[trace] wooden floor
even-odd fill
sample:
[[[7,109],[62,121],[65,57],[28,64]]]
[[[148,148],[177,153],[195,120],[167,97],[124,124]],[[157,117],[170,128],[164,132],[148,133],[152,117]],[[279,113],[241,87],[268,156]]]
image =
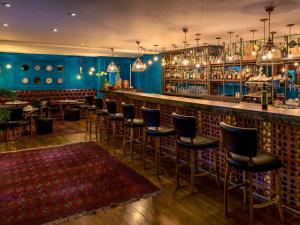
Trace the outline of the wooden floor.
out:
[[[121,150],[117,150],[115,156],[119,158],[125,163],[150,180],[159,187],[161,188],[161,193],[155,196],[135,202],[121,205],[117,207],[104,210],[92,215],[86,215],[60,224],[63,225],[146,225],[150,224],[157,225],[195,225],[199,224],[212,225],[244,225],[248,224],[248,214],[247,207],[243,205],[241,192],[234,191],[229,200],[230,212],[228,220],[223,217],[223,191],[219,189],[214,181],[209,178],[201,178],[198,182],[198,192],[195,194],[190,194],[190,190],[187,182],[182,182],[183,187],[179,189],[175,189],[175,179],[166,173],[162,174],[159,180],[156,176],[154,170],[149,163],[148,170],[143,170],[143,165],[137,154],[135,161],[128,157],[124,158]],[[0,144],[0,152],[11,151],[27,148],[33,148],[43,146],[59,145],[79,142],[82,141],[89,141],[89,137],[82,133],[78,134],[41,136],[23,141],[12,142],[8,145]],[[273,207],[255,210],[255,225],[275,225],[280,224],[277,209]],[[285,211],[285,224],[295,225],[300,223],[300,217]],[[113,152],[107,146],[108,151]],[[81,120],[82,126],[84,124]]]

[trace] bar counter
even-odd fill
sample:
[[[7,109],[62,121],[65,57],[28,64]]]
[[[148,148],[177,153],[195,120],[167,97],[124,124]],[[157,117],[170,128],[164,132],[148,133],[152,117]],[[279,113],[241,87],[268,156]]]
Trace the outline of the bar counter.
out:
[[[141,113],[140,108],[143,106],[151,108],[159,108],[161,111],[161,124],[172,126],[172,120],[171,116],[172,112],[176,112],[180,114],[196,116],[199,133],[220,139],[220,134],[219,123],[223,121],[235,126],[246,127],[252,127],[258,129],[258,144],[260,150],[273,153],[280,157],[284,165],[282,172],[282,195],[284,206],[300,214],[300,109],[277,108],[272,106],[266,111],[261,110],[260,104],[244,103],[232,103],[171,96],[124,91],[103,91],[105,98],[114,99],[119,102],[134,103],[136,110],[136,117],[141,117]],[[266,186],[273,187],[274,183],[272,173],[256,174],[255,179],[258,184],[262,184]],[[218,154],[219,175],[224,178],[225,172],[225,151],[221,145]],[[212,167],[212,156],[208,153],[198,156],[203,158],[207,163],[197,166],[207,170]],[[175,151],[175,144],[173,138],[163,138],[163,144],[165,147],[165,151]],[[239,171],[235,171],[231,178],[232,183],[236,183],[242,180],[242,175]],[[262,190],[259,185],[254,187],[257,194],[267,198],[272,194]],[[190,156],[183,151],[183,158],[188,161]]]

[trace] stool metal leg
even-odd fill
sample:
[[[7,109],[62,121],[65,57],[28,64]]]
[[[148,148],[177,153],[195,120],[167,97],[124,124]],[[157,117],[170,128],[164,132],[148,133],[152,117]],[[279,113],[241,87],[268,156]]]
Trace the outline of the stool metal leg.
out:
[[[278,170],[276,170],[275,175],[275,185],[276,197],[278,197],[279,198],[277,203],[278,207],[279,214],[281,222],[284,222],[284,219],[282,207],[281,192],[281,188],[280,175],[280,171]]]
[[[155,141],[156,142],[155,145],[155,162],[156,176],[159,176],[159,154],[160,150],[158,149],[160,148],[160,141],[159,144],[157,144],[157,137]],[[157,146],[158,146],[159,146],[158,148]]]
[[[243,185],[244,183],[243,190],[243,202],[246,206],[247,200],[247,187],[248,189],[247,185],[246,176],[246,171],[243,171]]]
[[[229,192],[228,187],[229,189],[229,183],[231,171],[231,167],[227,162],[226,167],[226,171],[224,185],[224,215],[226,219],[228,215],[228,196]]]
[[[217,149],[215,149],[213,150],[214,160],[214,168],[216,179],[217,185],[219,189],[220,187],[220,182],[218,169],[217,162],[217,157],[218,157],[217,153]]]
[[[130,142],[131,156],[132,161],[133,159],[133,153],[134,155],[133,146],[133,138],[134,130],[131,126],[130,131]],[[125,132],[124,135],[125,137]]]
[[[177,143],[175,143],[176,147],[175,145],[176,149],[176,156],[175,154],[176,158],[176,186],[179,187],[180,185],[179,178],[180,168],[179,163],[180,165],[180,154],[179,147]]]
[[[115,137],[116,127],[116,123],[113,119],[112,124],[112,144],[114,151],[114,155],[115,153]]]
[[[249,187],[249,225],[252,225],[253,223],[254,206],[253,199],[253,179],[252,174],[251,172],[247,172],[248,181]]]
[[[195,165],[196,159],[196,151],[194,151],[192,150],[190,154],[191,166],[191,192],[194,193],[195,189],[195,179],[196,169]]]
[[[124,130],[123,141],[122,148],[123,152],[123,156],[126,156],[126,148],[125,150],[126,142],[126,132],[127,130],[125,126],[124,125]]]

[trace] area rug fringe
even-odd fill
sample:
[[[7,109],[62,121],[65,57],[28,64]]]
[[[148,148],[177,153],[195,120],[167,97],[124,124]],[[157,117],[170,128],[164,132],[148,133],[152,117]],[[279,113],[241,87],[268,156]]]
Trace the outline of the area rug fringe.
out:
[[[101,208],[90,211],[83,211],[77,214],[64,218],[60,218],[54,221],[43,224],[44,225],[57,225],[63,223],[68,222],[72,220],[76,219],[82,216],[94,215],[99,212],[109,209],[114,208],[119,206],[128,204],[136,202],[142,199],[145,199],[156,196],[156,195],[160,194],[161,190],[159,190],[157,191],[149,194],[145,194],[141,196],[133,198],[127,201],[119,203],[113,203],[107,206],[101,207]]]

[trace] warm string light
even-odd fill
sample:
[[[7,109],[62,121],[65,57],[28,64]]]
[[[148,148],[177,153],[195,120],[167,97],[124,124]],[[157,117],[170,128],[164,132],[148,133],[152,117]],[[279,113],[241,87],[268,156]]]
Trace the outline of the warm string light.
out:
[[[189,60],[187,58],[187,37],[188,27],[183,27],[182,30],[184,33],[184,43],[183,41],[185,50],[184,54],[184,58],[182,62],[183,65],[186,66],[189,64]]]

